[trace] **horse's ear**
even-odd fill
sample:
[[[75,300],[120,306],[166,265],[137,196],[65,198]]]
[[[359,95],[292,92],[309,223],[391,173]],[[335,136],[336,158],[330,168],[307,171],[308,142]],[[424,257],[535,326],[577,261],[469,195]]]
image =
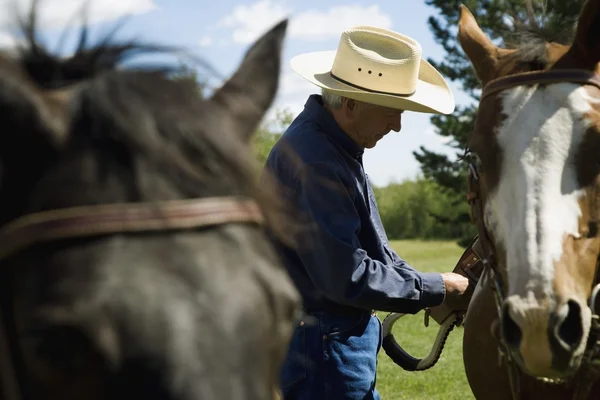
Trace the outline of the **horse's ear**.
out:
[[[278,89],[282,46],[287,26],[287,19],[279,23],[257,40],[247,52],[241,64],[232,76],[214,95],[209,101],[215,106],[216,116],[221,129],[235,132],[245,140],[249,140],[255,132],[265,113],[271,105]]]
[[[471,62],[479,79],[484,83],[494,78],[496,61],[498,54],[498,49],[481,29],[473,15],[465,5],[460,4],[460,16],[458,24],[458,40],[463,50]]]
[[[600,0],[587,0],[584,5],[580,14],[577,24],[576,33],[571,50],[573,54],[580,62],[584,63],[584,67],[594,70],[600,59]]]

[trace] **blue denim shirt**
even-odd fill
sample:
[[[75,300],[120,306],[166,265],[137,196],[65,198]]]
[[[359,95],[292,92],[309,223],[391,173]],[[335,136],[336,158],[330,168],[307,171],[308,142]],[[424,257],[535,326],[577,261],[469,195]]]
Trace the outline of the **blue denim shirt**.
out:
[[[289,248],[276,241],[286,267],[302,296],[307,311],[350,311],[360,309],[415,313],[426,307],[440,305],[446,295],[441,273],[424,273],[417,271],[400,258],[390,246],[379,214],[373,192],[362,163],[363,150],[343,131],[324,107],[320,95],[310,95],[303,109],[270,152],[265,167],[281,186],[290,205],[302,213],[312,225],[298,236],[299,246]]]

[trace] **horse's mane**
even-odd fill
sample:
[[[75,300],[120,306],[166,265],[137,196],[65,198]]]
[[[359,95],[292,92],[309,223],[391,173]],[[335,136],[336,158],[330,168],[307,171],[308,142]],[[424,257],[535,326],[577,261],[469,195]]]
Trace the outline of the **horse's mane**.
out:
[[[525,65],[530,70],[541,70],[546,68],[549,62],[548,55],[547,44],[552,43],[564,45],[570,45],[573,39],[575,31],[575,19],[561,18],[551,15],[546,15],[543,22],[530,22],[518,24],[513,32],[507,35],[503,47],[517,50],[504,58],[503,64],[508,65]]]

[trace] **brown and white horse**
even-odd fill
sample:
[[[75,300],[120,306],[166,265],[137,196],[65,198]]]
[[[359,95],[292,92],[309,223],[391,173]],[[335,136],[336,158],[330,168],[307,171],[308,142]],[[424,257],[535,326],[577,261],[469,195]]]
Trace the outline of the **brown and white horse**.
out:
[[[517,49],[506,49],[495,46],[482,30],[466,7],[461,6],[458,35],[461,46],[470,60],[483,87],[474,129],[469,138],[468,147],[478,160],[472,195],[483,241],[488,247],[485,254],[492,267],[484,275],[474,293],[464,324],[464,362],[469,383],[477,399],[546,399],[600,399],[599,373],[595,364],[597,318],[590,306],[590,297],[595,284],[600,245],[596,219],[600,210],[600,81],[597,76],[600,58],[600,0],[588,0],[580,15],[574,40],[570,46],[546,42],[532,43]]]

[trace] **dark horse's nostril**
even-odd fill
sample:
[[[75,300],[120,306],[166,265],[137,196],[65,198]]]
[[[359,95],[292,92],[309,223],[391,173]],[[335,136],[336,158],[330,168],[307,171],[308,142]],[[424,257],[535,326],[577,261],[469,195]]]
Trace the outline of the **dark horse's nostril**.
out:
[[[579,346],[583,337],[583,330],[581,312],[581,307],[576,301],[570,300],[562,306],[556,314],[556,324],[554,329],[554,333],[560,344],[567,350],[571,350]]]
[[[503,308],[502,323],[502,330],[505,341],[508,346],[515,349],[519,347],[522,339],[522,333],[520,328],[514,321],[511,317],[509,311],[509,305],[505,304]]]

